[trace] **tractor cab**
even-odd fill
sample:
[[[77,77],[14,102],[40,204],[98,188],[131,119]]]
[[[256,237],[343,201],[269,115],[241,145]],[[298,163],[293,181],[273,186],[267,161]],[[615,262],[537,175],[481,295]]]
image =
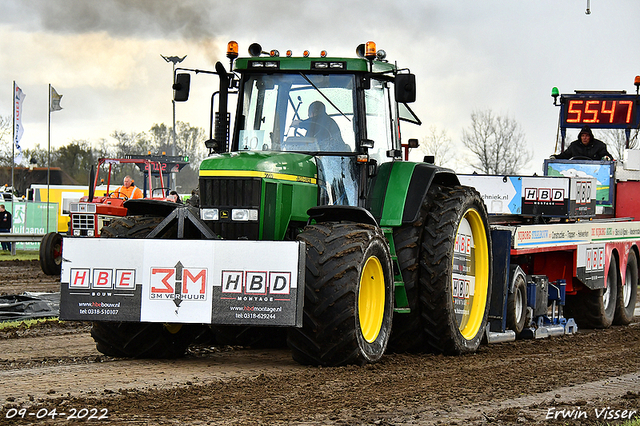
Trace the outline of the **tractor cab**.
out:
[[[235,70],[229,75],[219,63],[215,72],[220,75],[220,110],[217,115],[216,133],[208,143],[213,152],[236,158],[237,167],[245,167],[259,157],[268,163],[256,165],[261,171],[279,172],[311,179],[317,183],[318,189],[313,205],[336,205],[365,207],[370,178],[375,175],[379,164],[401,158],[400,121],[421,123],[406,104],[415,100],[415,77],[406,70],[399,70],[385,59],[385,51],[377,51],[374,43],[370,42],[358,48],[359,58],[344,58],[328,57],[325,50],[313,58],[307,50],[302,57],[294,57],[289,50],[283,57],[275,49],[265,53],[260,45],[254,44],[249,47],[250,58],[237,58],[237,43],[230,41],[227,54]],[[237,93],[238,99],[233,130],[227,133],[226,93],[230,90]],[[188,91],[188,76],[178,74],[176,78],[176,100],[186,100],[185,91]],[[220,169],[220,161],[209,158],[201,166],[201,177],[206,169]],[[311,175],[304,175],[308,160],[313,163]],[[291,153],[297,153],[299,160],[291,161]]]

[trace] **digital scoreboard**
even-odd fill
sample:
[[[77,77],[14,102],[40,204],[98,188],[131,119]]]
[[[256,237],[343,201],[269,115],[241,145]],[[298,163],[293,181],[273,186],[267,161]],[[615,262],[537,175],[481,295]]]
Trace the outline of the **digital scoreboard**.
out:
[[[637,128],[640,122],[639,98],[635,95],[622,95],[590,94],[588,95],[580,94],[574,95],[561,95],[561,124],[565,127],[582,127],[586,125],[596,128]]]

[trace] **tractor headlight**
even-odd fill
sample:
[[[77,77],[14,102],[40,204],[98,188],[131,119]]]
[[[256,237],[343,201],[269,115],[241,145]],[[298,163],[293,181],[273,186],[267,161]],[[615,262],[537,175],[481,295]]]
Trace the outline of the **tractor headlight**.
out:
[[[73,231],[73,235],[76,236],[80,236],[81,234],[81,233],[80,229],[74,229]]]
[[[204,208],[200,210],[200,216],[202,220],[218,220],[219,218],[219,211],[217,208],[213,209],[209,208]]]
[[[258,209],[232,209],[232,221],[258,221]]]
[[[94,237],[94,230],[90,230],[92,229],[88,230],[87,231],[87,236],[90,237]]]

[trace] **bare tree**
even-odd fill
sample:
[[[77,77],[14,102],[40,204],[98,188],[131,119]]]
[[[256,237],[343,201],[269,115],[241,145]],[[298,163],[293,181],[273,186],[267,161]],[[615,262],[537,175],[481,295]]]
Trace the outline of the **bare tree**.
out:
[[[116,157],[123,157],[129,154],[146,154],[149,146],[149,142],[147,136],[144,132],[132,132],[128,133],[123,131],[115,130],[109,135],[116,140],[114,147],[114,153]]]
[[[532,160],[532,153],[526,149],[525,137],[519,125],[514,119],[504,116],[495,116],[490,109],[482,111],[474,111],[471,115],[472,122],[469,129],[463,129],[462,142],[477,158],[477,162],[471,165],[477,170],[486,174],[511,175],[516,174]]]
[[[150,137],[150,142],[157,154],[164,152],[170,155],[172,151],[171,148],[173,143],[172,138],[172,128],[168,126],[163,123],[159,124],[154,124],[149,131]]]
[[[453,147],[451,137],[447,134],[446,130],[439,131],[435,125],[431,125],[427,134],[421,139],[419,148],[417,149],[424,155],[433,155],[435,159],[435,164],[439,166],[446,166],[453,160],[454,156]]]
[[[204,143],[206,139],[206,134],[204,129],[199,127],[194,127],[187,123],[179,121],[176,124],[176,155],[185,155],[200,159],[204,158],[207,152]],[[162,124],[154,124],[149,131],[150,146],[159,152],[171,153],[173,144],[173,132],[172,127]]]
[[[599,132],[603,140],[609,148],[609,150],[617,160],[623,159],[624,155],[624,150],[627,148],[626,143],[627,143],[626,136],[624,129],[611,129],[607,130],[603,130]],[[632,131],[629,142],[629,149],[635,149],[639,147],[638,138],[638,131],[637,128],[635,132]]]
[[[6,116],[0,116],[0,165],[11,166],[12,162],[12,118],[10,114]]]

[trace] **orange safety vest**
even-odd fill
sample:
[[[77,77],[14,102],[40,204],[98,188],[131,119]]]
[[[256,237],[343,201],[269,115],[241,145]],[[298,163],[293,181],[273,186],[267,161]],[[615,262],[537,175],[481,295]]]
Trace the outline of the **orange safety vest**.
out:
[[[115,193],[124,195],[129,199],[139,199],[143,198],[143,194],[141,190],[133,185],[132,185],[127,188],[123,186],[120,187],[116,189]]]

